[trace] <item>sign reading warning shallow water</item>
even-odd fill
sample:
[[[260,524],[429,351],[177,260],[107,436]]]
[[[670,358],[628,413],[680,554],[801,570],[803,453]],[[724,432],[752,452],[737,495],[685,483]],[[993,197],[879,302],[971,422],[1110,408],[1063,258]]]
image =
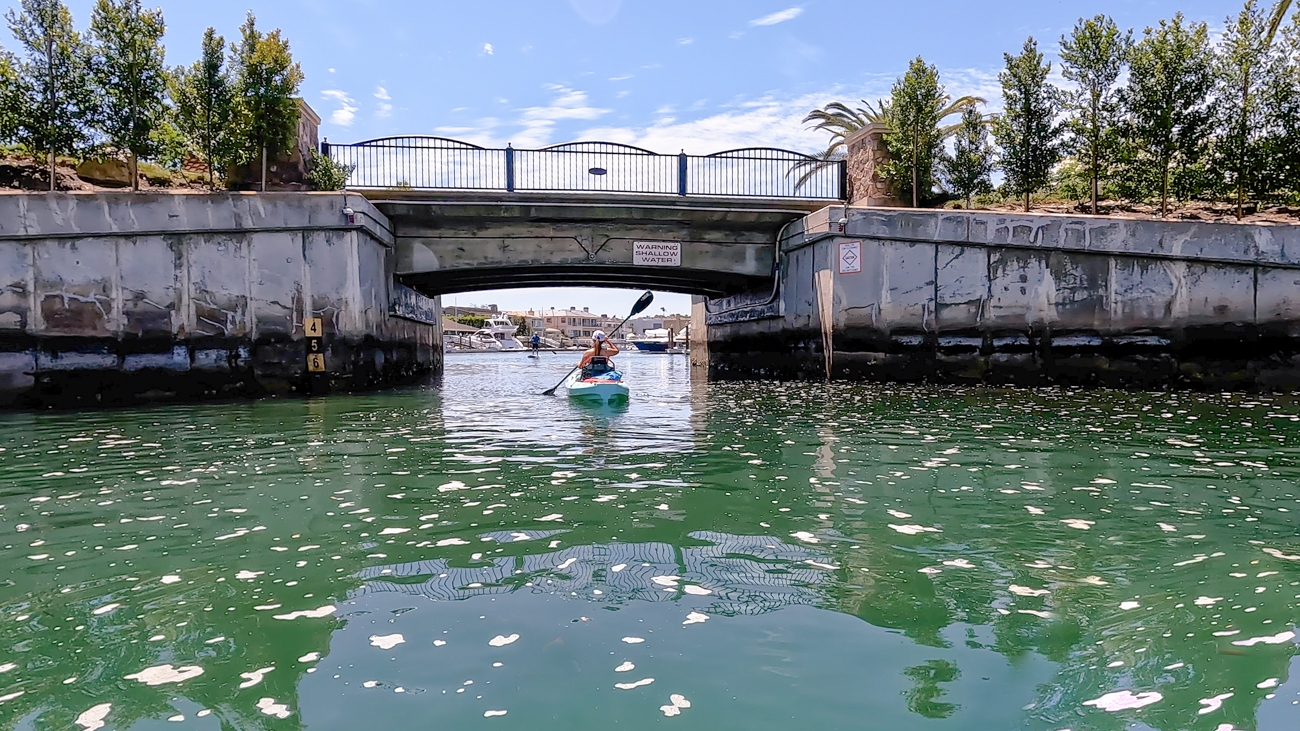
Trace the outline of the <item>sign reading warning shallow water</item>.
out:
[[[641,266],[681,267],[681,242],[665,242],[635,241],[633,252],[633,265]]]

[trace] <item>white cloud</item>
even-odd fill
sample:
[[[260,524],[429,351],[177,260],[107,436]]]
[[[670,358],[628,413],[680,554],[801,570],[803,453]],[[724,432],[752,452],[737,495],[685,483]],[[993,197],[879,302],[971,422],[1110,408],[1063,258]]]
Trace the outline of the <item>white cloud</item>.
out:
[[[750,26],[769,26],[792,20],[801,15],[803,11],[803,7],[792,7],[750,21]]]
[[[620,75],[621,76],[610,77],[608,81],[614,82],[618,82],[628,80],[633,78],[633,75],[630,74]]]
[[[487,55],[493,55],[494,51],[492,44],[486,42],[483,47],[483,52]]]
[[[384,86],[378,86],[373,96],[380,101],[377,106],[376,116],[380,118],[387,118],[391,116],[393,108],[392,99]]]
[[[523,129],[522,133],[515,136],[514,141],[517,147],[543,146],[548,143],[557,122],[572,120],[595,120],[606,114],[611,110],[592,107],[585,92],[559,85],[549,85],[548,89],[556,94],[555,100],[547,106],[530,107],[523,110],[518,122]]]
[[[351,126],[355,118],[355,114],[358,109],[354,99],[347,93],[341,90],[324,90],[321,96],[339,106],[331,112],[330,122],[338,126],[347,127]]]
[[[689,45],[693,43],[695,39],[687,37],[678,39],[678,45]]]

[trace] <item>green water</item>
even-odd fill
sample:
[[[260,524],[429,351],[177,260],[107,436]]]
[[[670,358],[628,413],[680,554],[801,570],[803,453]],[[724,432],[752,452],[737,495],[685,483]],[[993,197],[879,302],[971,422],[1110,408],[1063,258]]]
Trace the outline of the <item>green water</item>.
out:
[[[0,416],[0,728],[17,729],[130,729],[773,729],[1292,730],[1300,727],[1300,669],[1292,628],[1300,618],[1299,406],[1290,401],[1256,397],[800,384],[694,384],[681,357],[623,356],[634,397],[626,408],[591,408],[531,395],[561,379],[563,359],[496,355],[451,357],[442,386],[365,396],[88,413]]]

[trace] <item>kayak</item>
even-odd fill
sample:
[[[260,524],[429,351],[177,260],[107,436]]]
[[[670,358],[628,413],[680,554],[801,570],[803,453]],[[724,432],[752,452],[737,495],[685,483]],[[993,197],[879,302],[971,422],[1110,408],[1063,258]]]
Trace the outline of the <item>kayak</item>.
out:
[[[583,379],[580,371],[576,371],[567,379],[565,384],[570,398],[597,401],[604,403],[629,399],[629,389],[616,374],[604,374],[591,378]],[[606,375],[615,375],[615,378],[610,378]]]

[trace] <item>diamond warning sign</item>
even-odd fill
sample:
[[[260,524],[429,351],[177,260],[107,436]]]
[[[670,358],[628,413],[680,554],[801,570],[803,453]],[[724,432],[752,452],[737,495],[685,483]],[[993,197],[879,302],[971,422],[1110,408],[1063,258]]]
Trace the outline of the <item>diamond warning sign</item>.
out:
[[[841,274],[851,274],[861,272],[862,267],[861,246],[861,241],[840,242],[838,249],[838,272]]]

